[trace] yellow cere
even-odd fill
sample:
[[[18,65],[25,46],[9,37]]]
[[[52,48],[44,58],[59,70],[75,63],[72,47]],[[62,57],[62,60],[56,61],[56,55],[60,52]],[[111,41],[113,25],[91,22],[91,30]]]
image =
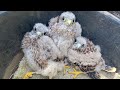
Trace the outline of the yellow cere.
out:
[[[67,25],[70,25],[72,22],[73,21],[65,18],[64,21]]]

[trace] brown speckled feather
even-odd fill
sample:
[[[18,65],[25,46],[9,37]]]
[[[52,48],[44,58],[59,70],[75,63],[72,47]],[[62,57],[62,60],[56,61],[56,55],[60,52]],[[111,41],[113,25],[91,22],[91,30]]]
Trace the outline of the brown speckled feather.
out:
[[[101,55],[101,52],[98,50],[97,49],[95,45],[94,46],[93,42],[88,39],[86,39],[87,44],[83,47],[78,48],[80,49],[76,48],[78,49],[73,48],[75,49],[70,49],[68,52],[68,58],[71,62],[77,64],[75,65],[79,66],[79,69],[84,72],[85,72],[86,74],[87,72],[90,77],[92,76],[92,78],[99,78],[99,76],[97,72],[98,72],[103,69],[105,68],[105,62]],[[97,73],[92,73],[95,72]],[[91,75],[92,74],[93,74],[95,75]],[[98,76],[95,76],[96,75]]]
[[[86,54],[87,53],[94,52],[98,51],[97,50],[95,46],[92,41],[91,42],[88,38],[87,41],[86,39],[87,43],[86,47],[82,47],[78,49],[75,49],[77,52]]]
[[[32,36],[32,39],[29,33],[26,33],[23,40],[22,41],[22,47],[24,50],[22,51],[26,52],[26,50],[30,50],[31,54],[32,52],[32,57],[34,61],[34,62],[38,68],[40,67],[41,69],[47,67],[47,63],[48,65],[47,61],[50,60],[57,60],[59,58],[61,61],[62,57],[60,51],[59,51],[52,40],[52,39],[47,36],[42,36],[38,38],[37,37],[33,38]]]
[[[81,36],[82,28],[81,30],[81,25],[77,22],[75,22],[75,18],[76,18],[74,14],[71,12],[64,12],[59,16],[51,19],[49,23],[50,33],[50,35],[56,45],[60,50],[64,56],[67,56],[68,49],[72,46],[74,42],[76,37]],[[67,20],[71,20],[72,22],[71,24],[67,25],[65,19]]]

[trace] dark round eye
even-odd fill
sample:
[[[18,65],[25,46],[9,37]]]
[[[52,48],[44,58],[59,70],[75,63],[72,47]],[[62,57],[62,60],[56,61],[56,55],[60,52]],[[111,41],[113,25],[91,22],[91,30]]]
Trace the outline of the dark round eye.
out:
[[[44,35],[47,35],[47,32],[44,32]]]
[[[74,18],[73,21],[74,22],[75,22]]]
[[[36,28],[34,28],[34,31],[36,31]]]
[[[61,19],[64,20],[64,17]]]
[[[86,44],[82,44],[82,47],[86,46],[84,45]]]
[[[77,42],[76,38],[75,41],[76,42]]]

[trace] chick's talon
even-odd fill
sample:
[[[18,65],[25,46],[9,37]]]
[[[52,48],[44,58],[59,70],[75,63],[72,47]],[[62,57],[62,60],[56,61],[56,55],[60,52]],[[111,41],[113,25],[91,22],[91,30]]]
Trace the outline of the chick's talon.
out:
[[[68,68],[69,70],[70,66],[64,66],[64,74],[66,74],[66,69]]]
[[[23,79],[27,79],[33,76],[34,72],[29,72],[25,74],[23,78]]]
[[[66,68],[70,68],[70,66],[63,66]]]
[[[80,74],[84,72],[77,71],[77,70],[73,68],[74,71],[72,72],[67,72],[70,74],[74,74],[74,78],[73,76],[74,79]]]

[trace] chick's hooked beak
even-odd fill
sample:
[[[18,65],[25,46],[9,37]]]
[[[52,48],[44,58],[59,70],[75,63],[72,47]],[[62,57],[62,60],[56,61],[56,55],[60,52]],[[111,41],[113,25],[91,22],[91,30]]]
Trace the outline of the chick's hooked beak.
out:
[[[37,32],[37,35],[40,36],[42,35],[42,32]]]
[[[72,24],[72,20],[68,19],[65,19],[64,21],[66,25],[71,25]]]
[[[76,43],[76,47],[79,48],[82,46],[82,45],[78,43],[77,45]]]

